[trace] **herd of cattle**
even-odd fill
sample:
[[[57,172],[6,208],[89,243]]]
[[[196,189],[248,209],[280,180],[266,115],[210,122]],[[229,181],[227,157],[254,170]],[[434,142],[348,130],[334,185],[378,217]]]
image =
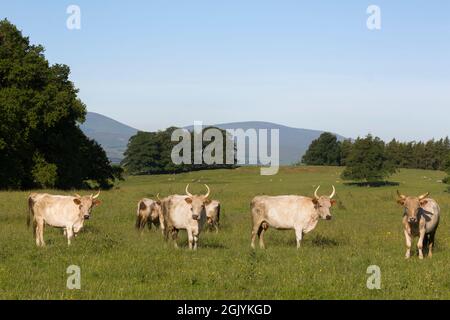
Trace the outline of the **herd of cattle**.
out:
[[[135,228],[141,231],[154,225],[159,226],[166,240],[171,238],[177,248],[177,238],[179,230],[187,230],[189,249],[197,250],[200,232],[204,227],[213,228],[218,232],[220,219],[220,201],[210,199],[210,188],[206,185],[207,193],[203,195],[192,195],[187,184],[184,195],[171,195],[161,199],[158,194],[156,199],[143,199],[138,202]],[[314,229],[320,219],[331,220],[332,216],[330,210],[337,202],[333,199],[336,194],[335,186],[329,196],[318,196],[319,186],[315,191],[313,197],[291,195],[283,196],[256,196],[251,202],[252,229],[251,238],[251,247],[255,248],[256,237],[258,236],[260,248],[265,248],[264,235],[269,227],[281,230],[295,230],[298,249],[304,235]],[[33,222],[33,229],[37,246],[45,246],[43,235],[45,225],[63,229],[69,245],[72,238],[78,234],[82,228],[85,220],[89,219],[93,208],[101,204],[99,191],[96,195],[82,196],[67,196],[33,193],[28,198],[29,213],[27,221],[28,226]],[[423,248],[428,247],[428,257],[432,256],[435,234],[440,220],[440,208],[436,201],[430,198],[428,193],[418,197],[409,197],[398,192],[398,203],[404,208],[403,223],[407,249],[406,258],[410,257],[413,237],[420,237],[417,244],[419,258],[423,259]]]

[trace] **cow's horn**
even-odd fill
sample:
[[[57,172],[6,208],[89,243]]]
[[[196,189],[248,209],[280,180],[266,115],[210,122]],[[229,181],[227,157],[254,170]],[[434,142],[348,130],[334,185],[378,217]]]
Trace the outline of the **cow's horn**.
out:
[[[100,194],[100,189],[97,194],[93,196],[93,200],[94,199],[98,198]]]
[[[404,199],[406,199],[406,196],[400,193],[398,189],[397,192],[397,196],[398,194],[399,198]]]
[[[333,191],[331,195],[330,194],[330,199],[332,199],[336,194],[336,190],[334,185],[331,187],[333,187]]]
[[[161,202],[160,196],[159,198],[159,194],[158,192],[156,196],[159,202],[160,200]]]
[[[419,200],[422,200],[428,197],[430,194],[429,192],[428,192],[424,194],[419,197]]]
[[[81,198],[81,196],[79,194],[75,193],[75,195],[77,198]]]
[[[321,198],[318,196],[318,191],[320,188],[320,184],[315,191],[314,194],[315,198],[317,199]]]
[[[205,186],[207,189],[207,194],[203,197],[207,198],[208,198],[208,197],[210,194],[210,189],[206,183]]]
[[[187,196],[188,195],[190,197],[194,196],[188,191],[189,185],[188,183],[185,190]]]

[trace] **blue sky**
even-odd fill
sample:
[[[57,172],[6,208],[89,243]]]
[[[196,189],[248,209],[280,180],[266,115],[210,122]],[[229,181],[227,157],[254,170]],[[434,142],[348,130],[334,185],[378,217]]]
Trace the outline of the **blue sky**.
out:
[[[50,63],[65,63],[71,67],[71,78],[80,90],[80,97],[92,111],[101,113],[143,130],[156,130],[172,125],[185,126],[198,120],[209,123],[255,120],[271,121],[290,126],[332,131],[350,137],[372,133],[386,139],[416,140],[449,135],[450,103],[450,2],[446,0],[425,1],[333,0],[311,1],[220,0],[99,1],[30,1],[17,0],[0,2],[0,18],[7,18],[21,29],[33,42],[43,44]],[[381,7],[382,30],[372,32],[366,28],[367,8],[371,3]],[[67,6],[76,3],[81,9],[81,30],[66,29]]]

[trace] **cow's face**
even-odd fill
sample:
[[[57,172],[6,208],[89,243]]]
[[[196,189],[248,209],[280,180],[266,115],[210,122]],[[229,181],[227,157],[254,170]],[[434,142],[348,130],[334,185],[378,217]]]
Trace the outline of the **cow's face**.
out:
[[[336,190],[334,186],[333,185],[333,190],[330,196],[319,196],[318,193],[319,188],[320,190],[320,185],[315,191],[313,199],[313,203],[319,215],[319,217],[325,220],[330,220],[332,219],[331,210],[330,212],[331,207],[335,205],[336,201],[332,199],[336,194]]]
[[[86,220],[90,219],[91,212],[94,207],[100,205],[101,201],[96,198],[99,196],[99,192],[96,196],[92,195],[88,196],[84,196],[82,197],[78,195],[74,198],[74,202],[78,207],[80,211],[80,216],[84,218]]]
[[[406,218],[409,223],[416,223],[419,219],[419,213],[422,207],[426,205],[429,201],[425,198],[430,194],[428,192],[427,194],[417,197],[413,197],[405,196],[401,194],[398,192],[399,198],[397,201],[400,205],[404,207],[404,214]]]
[[[203,196],[193,196],[191,195],[190,197],[186,197],[185,200],[186,202],[189,206],[191,211],[192,217],[192,219],[196,220],[200,220],[202,216],[206,214],[206,210],[205,207],[210,203],[209,199]]]
[[[158,219],[162,213],[161,202],[157,201],[156,203],[155,201],[151,207],[151,218],[153,221]]]
[[[325,196],[321,196],[321,197],[313,199],[313,202],[317,211],[319,214],[320,218],[324,219],[325,220],[330,220],[332,219],[331,208],[333,206],[336,204],[336,201],[331,199],[330,198]]]

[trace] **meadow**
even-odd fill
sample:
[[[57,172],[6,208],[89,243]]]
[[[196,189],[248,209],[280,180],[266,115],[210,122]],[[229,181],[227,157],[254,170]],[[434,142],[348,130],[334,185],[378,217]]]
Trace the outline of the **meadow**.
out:
[[[257,168],[244,167],[232,170],[201,171],[176,175],[164,175],[129,177],[112,190],[101,192],[102,205],[94,210],[84,229],[69,248],[60,229],[46,228],[44,236],[48,247],[36,248],[31,229],[26,228],[27,205],[26,200],[29,192],[0,192],[0,299],[450,299],[450,277],[448,271],[450,260],[450,197],[441,181],[446,175],[442,172],[417,170],[402,170],[390,178],[399,186],[364,187],[346,184],[339,179],[341,168],[329,167],[283,167],[276,176],[260,176]],[[159,229],[146,230],[141,236],[134,229],[137,200],[141,198],[183,192],[187,183],[191,183],[191,192],[204,193],[203,182],[211,186],[212,198],[222,201],[221,229],[219,233],[205,232],[200,235],[199,251],[188,252],[185,232],[180,232],[179,242],[181,249],[175,250],[171,243],[165,243]],[[306,236],[300,250],[296,249],[294,232],[269,229],[265,237],[267,250],[250,250],[251,223],[249,204],[254,195],[267,194],[273,195],[290,194],[312,195],[317,184],[323,185],[320,193],[330,193],[332,183],[336,186],[338,203],[333,212],[333,221],[319,221],[317,228]],[[406,194],[418,195],[428,191],[441,205],[442,217],[436,239],[436,246],[433,258],[421,261],[415,255],[409,260],[404,259],[405,247],[401,221],[402,210],[395,201],[397,188]],[[67,269],[71,264],[81,267],[81,290],[66,289]],[[369,276],[366,271],[372,264],[381,268],[381,290],[369,290],[365,284]],[[47,192],[69,194],[57,190]],[[83,194],[87,191],[72,191]]]

